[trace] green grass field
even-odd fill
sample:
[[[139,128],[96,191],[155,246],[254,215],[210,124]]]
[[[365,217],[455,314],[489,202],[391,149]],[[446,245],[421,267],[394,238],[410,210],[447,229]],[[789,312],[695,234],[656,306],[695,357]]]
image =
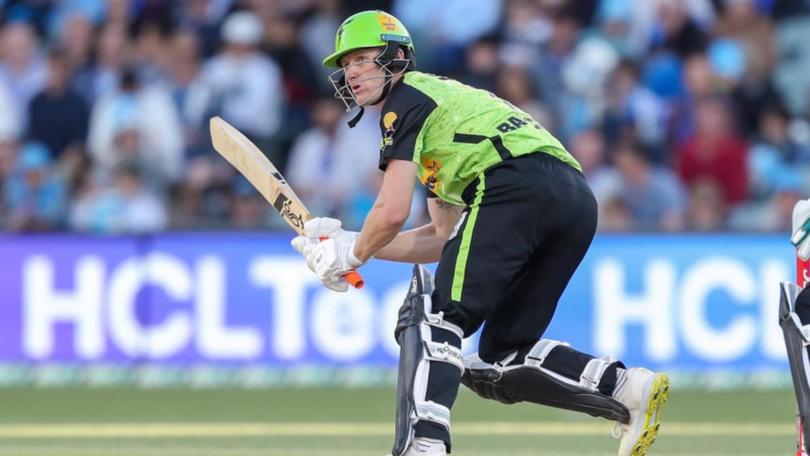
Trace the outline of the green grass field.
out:
[[[385,455],[392,441],[393,389],[150,390],[128,389],[0,389],[0,456],[127,456],[131,455],[206,456],[266,455],[270,456]],[[794,403],[791,391],[690,392],[674,390],[665,412],[660,435],[649,455],[773,456],[794,454]],[[531,456],[616,455],[617,442],[610,437],[612,422],[528,404],[508,406],[482,400],[463,389],[454,409],[454,455],[498,455]]]

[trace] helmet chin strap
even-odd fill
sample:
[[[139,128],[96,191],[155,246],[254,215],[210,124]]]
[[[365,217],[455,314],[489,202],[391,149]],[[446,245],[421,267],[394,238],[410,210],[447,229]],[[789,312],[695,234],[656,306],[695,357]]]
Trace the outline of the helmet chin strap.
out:
[[[387,41],[384,49],[375,59],[382,68],[385,73],[384,80],[382,86],[382,90],[377,100],[370,104],[373,106],[381,103],[387,96],[390,93],[392,86],[391,82],[394,74],[388,68],[396,56],[398,48],[397,42]],[[365,110],[364,106],[360,106],[358,113],[346,123],[350,128],[354,128],[363,117]]]
[[[350,128],[354,128],[361,119],[364,113],[365,109],[362,105],[360,107],[357,114],[351,119],[347,122],[347,124]]]

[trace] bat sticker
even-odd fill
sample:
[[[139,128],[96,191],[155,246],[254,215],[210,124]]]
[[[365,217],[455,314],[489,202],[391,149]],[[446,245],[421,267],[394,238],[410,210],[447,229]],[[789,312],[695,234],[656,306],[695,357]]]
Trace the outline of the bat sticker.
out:
[[[277,172],[272,172],[272,176],[274,177],[280,182],[285,185],[287,185],[286,181],[285,180],[281,174]]]
[[[289,200],[284,194],[280,193],[274,202],[273,207],[294,226],[303,229],[304,225],[303,217],[301,214],[297,214],[292,211],[291,206],[292,201]]]

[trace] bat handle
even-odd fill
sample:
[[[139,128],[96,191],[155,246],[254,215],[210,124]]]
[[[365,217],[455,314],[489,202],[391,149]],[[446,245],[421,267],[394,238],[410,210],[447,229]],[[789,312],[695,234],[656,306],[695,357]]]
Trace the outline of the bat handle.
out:
[[[343,279],[347,281],[351,286],[357,289],[363,288],[365,284],[364,280],[360,274],[356,271],[350,271],[343,275]],[[324,241],[329,237],[319,237],[320,241]]]
[[[364,280],[360,274],[356,271],[350,271],[344,275],[343,278],[345,280],[353,287],[357,289],[363,288],[365,284]]]

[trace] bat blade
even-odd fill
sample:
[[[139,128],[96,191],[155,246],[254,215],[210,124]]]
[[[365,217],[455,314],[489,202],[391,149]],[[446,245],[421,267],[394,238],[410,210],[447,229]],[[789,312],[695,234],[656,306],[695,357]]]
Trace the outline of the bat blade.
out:
[[[281,174],[270,161],[251,141],[235,128],[219,117],[213,117],[210,121],[210,131],[213,145],[216,151],[241,173],[279,213],[288,225],[299,235],[304,235],[304,223],[312,218],[312,216]],[[365,285],[363,278],[355,271],[349,271],[342,277],[355,288],[361,288]]]
[[[270,161],[251,141],[235,128],[219,117],[213,117],[210,121],[210,128],[213,146],[217,152],[239,171],[280,214],[287,224],[299,234],[304,234],[304,222],[309,220],[312,216],[281,174]]]

